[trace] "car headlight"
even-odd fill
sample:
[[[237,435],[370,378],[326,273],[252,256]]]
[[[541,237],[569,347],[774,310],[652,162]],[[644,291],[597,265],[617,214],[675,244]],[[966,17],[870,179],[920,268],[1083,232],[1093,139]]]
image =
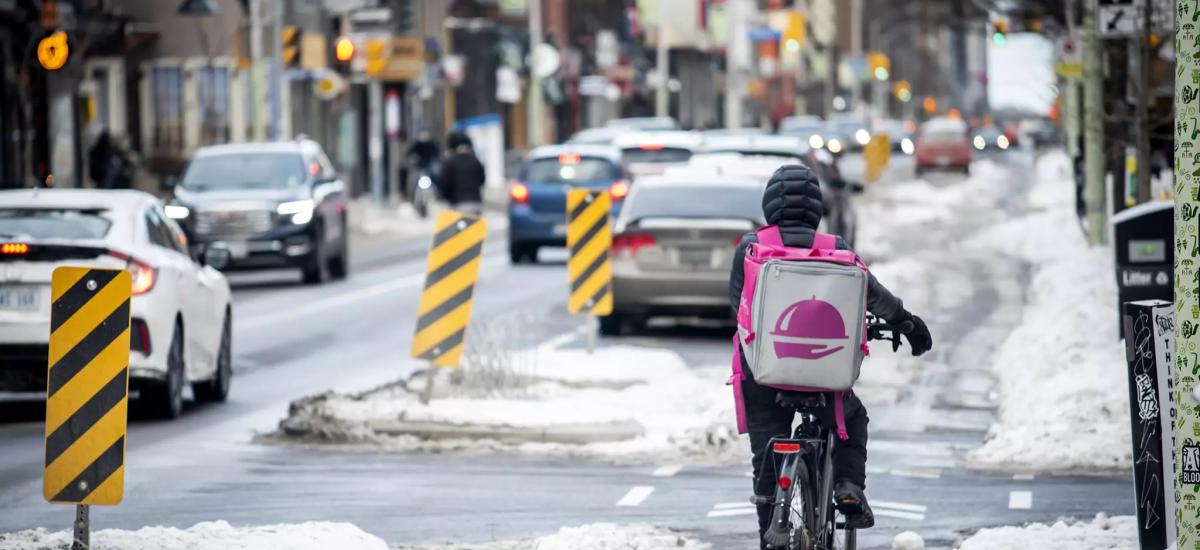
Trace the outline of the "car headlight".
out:
[[[997,145],[1000,149],[1007,149],[1010,145],[1010,141],[1005,135],[1001,135],[996,139]]]
[[[973,143],[974,147],[978,150],[983,150],[986,146],[986,140],[981,136],[974,136]]]
[[[901,149],[904,154],[911,155],[915,152],[915,146],[913,142],[910,138],[903,138],[901,142]]]
[[[808,142],[811,148],[816,149],[820,149],[824,147],[825,143],[824,139],[820,135],[814,134],[809,138]]]
[[[861,145],[866,145],[871,141],[871,136],[869,132],[865,129],[859,129],[855,134],[855,140]]]
[[[168,218],[178,220],[186,219],[190,214],[190,210],[188,207],[180,205],[173,204],[164,206],[164,213]]]
[[[831,152],[836,154],[841,152],[843,148],[842,144],[839,139],[835,138],[830,138],[827,143],[827,149]]]
[[[315,206],[313,200],[309,199],[285,202],[278,205],[277,209],[277,213],[285,216],[290,215],[292,224],[305,224],[312,220]]]

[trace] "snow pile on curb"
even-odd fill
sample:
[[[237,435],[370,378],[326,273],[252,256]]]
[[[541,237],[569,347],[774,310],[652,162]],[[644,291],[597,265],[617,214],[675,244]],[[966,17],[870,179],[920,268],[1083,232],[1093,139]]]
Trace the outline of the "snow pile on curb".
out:
[[[533,540],[519,541],[505,541],[476,544],[422,545],[398,545],[393,550],[666,550],[670,549],[709,550],[712,546],[687,537],[666,528],[643,524],[624,525],[608,523],[597,523],[578,527],[564,527],[556,533]]]
[[[895,536],[892,543],[892,550],[925,550],[925,543],[923,538],[918,534],[912,531],[904,531]]]
[[[676,352],[632,346],[599,347],[592,355],[583,350],[537,349],[536,374],[519,396],[465,397],[451,394],[420,405],[415,389],[399,383],[356,395],[328,393],[295,401],[287,418],[281,422],[282,435],[304,441],[341,444],[349,443],[399,450],[494,452],[508,451],[546,456],[585,456],[614,459],[651,459],[659,457],[723,463],[745,459],[746,447],[735,432],[731,390],[724,383],[728,367],[690,368]],[[423,380],[411,385],[421,387]]]
[[[1059,175],[1066,155],[1050,154],[1039,160],[1039,181],[1029,196],[1032,203],[1047,210],[991,228],[966,245],[1009,254],[1035,266],[1022,322],[1010,335],[995,355],[992,368],[1001,382],[1000,417],[984,446],[968,455],[969,467],[1061,471],[1127,468],[1131,465],[1127,391],[1123,350],[1117,339],[1116,292],[1111,249],[1089,247],[1078,227],[1073,208],[1072,186]]]
[[[351,550],[387,550],[388,546],[384,541],[348,523],[313,522],[298,524],[284,524],[237,528],[224,521],[201,522],[187,529],[168,527],[145,527],[136,531],[108,529],[92,533],[92,547],[96,550],[259,550],[287,549],[292,550],[324,550],[332,548]],[[50,532],[43,528],[0,534],[0,550],[50,550],[65,549],[71,547],[72,535],[70,531]]]
[[[1121,516],[1109,517],[1099,513],[1093,521],[1071,523],[1062,519],[1051,525],[1037,523],[1022,527],[1003,527],[984,529],[962,542],[958,550],[1025,550],[1031,548],[1052,548],[1058,550],[1123,550],[1137,547],[1136,516]]]

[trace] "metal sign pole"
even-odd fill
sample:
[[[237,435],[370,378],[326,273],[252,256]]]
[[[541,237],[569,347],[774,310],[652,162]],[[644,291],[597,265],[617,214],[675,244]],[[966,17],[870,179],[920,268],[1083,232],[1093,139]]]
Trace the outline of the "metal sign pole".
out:
[[[597,338],[599,319],[595,314],[588,314],[587,319],[586,327],[587,333],[587,352],[591,355],[594,351]]]
[[[90,547],[90,531],[89,506],[85,504],[78,504],[76,507],[76,519],[74,525],[74,538],[71,550],[88,550]]]
[[[432,363],[429,363],[426,373],[424,387],[420,396],[420,403],[423,405],[428,405],[432,397],[437,366]]]

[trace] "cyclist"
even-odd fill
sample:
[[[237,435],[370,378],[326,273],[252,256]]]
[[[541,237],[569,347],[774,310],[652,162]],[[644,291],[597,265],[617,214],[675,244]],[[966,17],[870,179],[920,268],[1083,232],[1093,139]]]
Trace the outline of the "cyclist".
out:
[[[787,165],[776,170],[769,180],[763,194],[762,204],[766,222],[779,227],[785,246],[801,248],[810,247],[822,217],[822,193],[816,177],[808,167],[801,165]],[[850,528],[865,529],[874,525],[874,518],[864,494],[866,473],[868,416],[865,408],[853,391],[845,393],[844,414],[849,440],[838,440],[833,451],[835,490],[835,502]],[[774,437],[789,437],[795,410],[780,407],[775,400],[778,390],[756,384],[744,355],[739,351],[747,379],[742,383],[752,454],[755,494],[771,498],[778,475],[775,464],[766,459],[768,441]],[[903,303],[871,275],[868,281],[867,310],[895,327],[911,321],[912,329],[904,334],[915,357],[932,349],[932,339],[926,324],[904,308]],[[741,297],[744,280],[744,256],[747,246],[756,241],[755,232],[750,232],[742,238],[734,258],[729,287],[731,305],[736,313]],[[757,507],[761,548],[768,548],[762,537],[771,522],[770,504]],[[835,423],[832,397],[826,400],[829,405],[816,416],[827,427]],[[849,248],[839,236],[836,245],[840,250]]]

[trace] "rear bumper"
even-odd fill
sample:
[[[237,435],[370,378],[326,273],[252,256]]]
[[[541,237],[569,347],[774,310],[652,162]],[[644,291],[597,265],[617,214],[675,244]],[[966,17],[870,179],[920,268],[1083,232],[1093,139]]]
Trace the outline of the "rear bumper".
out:
[[[526,205],[510,206],[508,235],[510,244],[546,246],[566,246],[566,213],[536,213]]]
[[[657,314],[672,314],[726,316],[730,315],[728,279],[724,274],[672,274],[666,275],[614,275],[613,284],[614,309],[619,312],[637,315]]]

